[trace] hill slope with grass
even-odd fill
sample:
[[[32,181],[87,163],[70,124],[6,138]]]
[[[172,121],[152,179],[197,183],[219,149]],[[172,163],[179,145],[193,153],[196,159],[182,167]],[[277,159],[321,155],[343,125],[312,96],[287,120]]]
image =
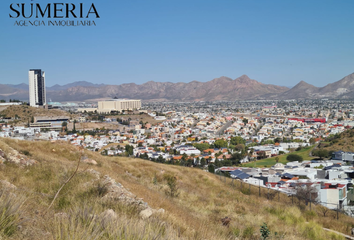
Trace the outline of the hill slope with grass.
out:
[[[319,148],[327,150],[328,152],[335,151],[339,151],[341,150],[347,152],[354,152],[354,129],[347,129],[347,130],[339,134],[331,135],[327,137],[324,141],[319,144]]]
[[[0,112],[0,116],[6,118],[16,118],[18,119],[17,123],[20,124],[26,124],[32,120],[32,117],[41,116],[51,117],[64,116],[70,116],[70,113],[67,112],[62,110],[56,109],[45,109],[41,108],[31,107],[27,105],[14,105],[8,107]]]
[[[340,213],[338,222],[329,212],[324,218],[314,205],[311,211],[302,203],[292,205],[289,197],[283,194],[268,200],[266,189],[261,189],[261,196],[257,196],[260,189],[243,185],[241,189],[240,181],[232,184],[231,179],[225,178],[197,169],[157,163],[141,159],[118,157],[105,157],[96,152],[84,151],[64,142],[34,142],[0,139],[0,212],[0,238],[7,239],[261,239],[260,228],[265,222],[270,233],[270,239],[345,239],[341,236],[323,230],[323,226],[347,234],[354,225],[353,219]],[[229,218],[229,224],[222,224],[221,218]]]

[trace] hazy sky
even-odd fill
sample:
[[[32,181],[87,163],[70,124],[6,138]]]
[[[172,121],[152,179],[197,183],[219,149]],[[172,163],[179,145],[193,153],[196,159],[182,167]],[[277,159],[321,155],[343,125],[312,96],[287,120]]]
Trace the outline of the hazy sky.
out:
[[[189,82],[195,80],[205,82],[221,76],[226,76],[234,79],[244,74],[260,82],[288,86],[292,86],[303,80],[316,86],[323,86],[354,72],[354,0],[298,0],[294,1],[280,0],[156,0],[117,0],[65,1],[76,4],[84,3],[85,13],[93,2],[101,18],[97,19],[92,16],[88,20],[94,20],[97,26],[85,27],[76,27],[32,26],[24,27],[14,26],[15,19],[9,17],[11,3],[26,3],[26,11],[30,11],[30,3],[39,3],[43,6],[52,1],[35,0],[31,1],[0,0],[0,61],[1,83],[17,84],[28,81],[28,69],[33,68],[40,68],[46,72],[46,86],[61,85],[76,81],[88,81],[94,83],[117,84],[134,82],[140,84],[149,81]],[[40,19],[48,23],[48,18]]]

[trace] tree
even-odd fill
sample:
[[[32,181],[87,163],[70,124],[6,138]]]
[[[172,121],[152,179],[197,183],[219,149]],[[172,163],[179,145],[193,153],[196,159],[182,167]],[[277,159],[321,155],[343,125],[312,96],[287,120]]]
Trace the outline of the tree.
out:
[[[289,154],[286,159],[288,159],[286,160],[291,162],[295,161],[302,162],[303,160],[302,156],[300,156],[296,154]]]
[[[232,164],[235,165],[239,164],[240,161],[243,157],[241,153],[234,153],[233,155],[232,153],[231,160]]]
[[[133,151],[134,147],[128,144],[125,146],[125,150],[128,154],[129,155],[133,155]]]
[[[230,142],[231,145],[235,145],[235,146],[239,144],[243,144],[243,146],[246,142],[242,137],[238,136],[234,137],[231,137]]]
[[[215,173],[215,166],[212,164],[211,163],[208,167],[208,171],[211,173]]]
[[[222,163],[217,159],[215,159],[215,166],[219,168],[220,167],[222,166]]]
[[[202,152],[203,151],[210,148],[210,145],[207,143],[194,143],[193,146]]]
[[[235,146],[235,150],[240,151],[245,150],[245,145],[243,144],[239,144]]]
[[[232,164],[233,163],[229,160],[223,160],[222,165],[227,166],[231,166]]]
[[[311,153],[314,155],[320,157],[320,159],[323,159],[324,157],[328,157],[329,153],[326,149],[317,149],[319,150],[315,150]]]
[[[167,182],[168,188],[168,190],[166,190],[166,195],[167,195],[171,197],[178,197],[179,195],[179,188],[177,184],[177,178],[174,176],[166,175],[165,178]]]
[[[73,123],[73,128],[72,132],[74,133],[78,132],[76,130],[76,126],[75,125],[77,122],[75,119]]]
[[[259,151],[258,154],[258,159],[262,159],[266,158],[266,154],[265,151]]]
[[[206,164],[206,162],[205,158],[201,158],[200,163],[200,164],[203,168]]]
[[[310,201],[315,203],[317,202],[318,192],[316,188],[317,187],[312,186],[312,183],[309,181],[305,183],[299,183],[295,186],[296,194],[295,196],[300,200],[304,200],[306,202],[306,206]]]
[[[318,205],[316,208],[317,212],[324,215],[322,216],[325,217],[326,217],[326,215],[330,210],[330,209],[322,205]]]
[[[67,131],[67,122],[65,121],[62,122],[62,127],[63,131]]]
[[[277,164],[279,161],[279,157],[278,156],[276,157],[275,158]]]
[[[162,163],[166,162],[165,161],[165,159],[161,156],[163,155],[159,155],[159,158],[158,156],[157,162]]]
[[[313,138],[312,137],[309,141],[311,145],[315,144],[316,142],[317,141]]]
[[[218,148],[222,148],[227,147],[227,141],[220,139],[218,141],[217,139],[214,143],[215,147]]]

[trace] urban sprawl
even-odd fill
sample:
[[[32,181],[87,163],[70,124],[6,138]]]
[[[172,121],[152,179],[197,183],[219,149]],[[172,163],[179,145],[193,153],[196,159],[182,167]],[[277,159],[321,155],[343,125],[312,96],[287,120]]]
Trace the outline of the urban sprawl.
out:
[[[223,175],[259,187],[272,189],[293,196],[301,197],[308,201],[315,201],[330,209],[344,210],[351,216],[354,212],[354,194],[353,189],[354,167],[354,153],[341,151],[336,149],[329,151],[319,146],[339,136],[339,134],[354,127],[354,100],[331,100],[327,99],[315,100],[260,101],[212,102],[143,102],[131,99],[112,99],[89,103],[59,103],[46,101],[45,84],[45,73],[39,69],[29,70],[29,103],[31,107],[42,108],[49,115],[32,116],[31,120],[25,121],[18,115],[10,118],[0,114],[0,137],[34,141],[66,141],[76,146],[113,157],[134,157],[165,164],[173,164],[188,167],[197,167],[209,172]],[[26,103],[15,101],[8,103],[1,101],[0,106],[20,105],[25,113],[29,107]],[[50,116],[50,109],[62,109],[63,116]],[[97,164],[93,159],[91,164]]]
[[[320,141],[332,135],[336,135],[354,126],[354,102],[329,100],[285,101],[198,102],[184,103],[145,103],[141,104],[139,100],[112,99],[95,104],[75,103],[49,103],[49,107],[65,109],[74,117],[63,116],[53,117],[35,116],[31,122],[21,126],[13,123],[21,120],[17,118],[0,118],[1,126],[0,136],[25,140],[68,141],[72,144],[93,151],[98,151],[104,155],[115,157],[124,156],[135,157],[167,164],[176,164],[187,167],[198,167],[210,172],[221,173],[244,182],[263,187],[274,189],[290,195],[296,193],[300,187],[306,187],[320,203],[329,208],[334,209],[340,208],[350,212],[353,199],[352,180],[354,176],[353,159],[354,153],[338,151],[321,153],[316,155],[327,160],[311,160],[304,158],[291,160],[285,164],[278,162],[280,156],[290,153],[296,154],[300,150],[316,147]],[[128,106],[132,100],[137,108],[113,110],[104,106]],[[259,161],[274,157],[276,161],[273,166],[259,166]],[[11,103],[16,106],[22,103]]]

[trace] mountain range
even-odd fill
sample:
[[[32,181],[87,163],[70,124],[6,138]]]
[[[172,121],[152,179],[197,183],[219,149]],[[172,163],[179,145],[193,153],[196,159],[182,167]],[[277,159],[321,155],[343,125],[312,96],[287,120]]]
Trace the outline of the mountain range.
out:
[[[64,85],[56,85],[47,88],[47,98],[57,102],[68,101],[86,101],[91,99],[114,98],[133,98],[152,101],[228,101],[241,100],[264,99],[309,99],[330,98],[343,99],[354,98],[354,72],[340,80],[322,87],[317,87],[302,81],[292,88],[262,83],[252,79],[245,75],[235,79],[228,78],[223,76],[207,82],[194,81],[187,83],[180,82],[176,83],[166,82],[158,82],[150,81],[140,85],[131,83],[116,85],[94,84],[89,82],[83,81],[76,82]],[[0,99],[11,99],[28,100],[28,84],[24,84],[13,85],[9,84],[3,85],[0,84]]]

